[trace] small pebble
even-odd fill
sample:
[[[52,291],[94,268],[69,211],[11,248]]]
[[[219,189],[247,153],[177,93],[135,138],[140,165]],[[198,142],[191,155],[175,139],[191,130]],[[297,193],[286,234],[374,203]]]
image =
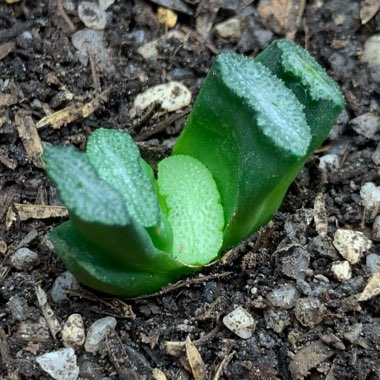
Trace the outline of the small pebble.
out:
[[[362,232],[344,229],[339,229],[335,232],[334,237],[333,244],[340,254],[347,260],[352,264],[357,264],[365,252],[371,248],[372,243]]]
[[[361,301],[366,301],[380,294],[380,272],[375,272],[369,279],[364,289],[358,296],[358,300]]]
[[[274,289],[266,295],[267,298],[273,306],[286,309],[290,309],[294,307],[297,299],[299,298],[299,294],[295,286],[291,284],[284,284],[279,287]]]
[[[353,344],[354,343],[358,340],[362,331],[363,327],[362,323],[356,323],[353,325],[348,327],[348,328],[344,334],[343,335],[346,340]]]
[[[204,288],[203,294],[206,302],[208,303],[212,303],[217,297],[218,294],[217,289],[218,286],[216,282],[210,281],[212,282],[207,282]]]
[[[241,25],[241,20],[238,18],[232,18],[217,24],[214,28],[215,33],[221,38],[225,39],[226,40],[236,40],[240,38],[242,28]]]
[[[304,280],[302,279],[298,279],[297,282],[297,287],[300,292],[304,295],[308,295],[310,294],[312,290],[310,284]]]
[[[270,308],[268,308],[264,310],[264,318],[268,326],[274,330],[275,332],[279,334],[283,332],[286,327],[290,325],[290,320],[288,312],[285,310],[276,309]]]
[[[292,246],[292,254],[282,257],[281,258],[282,265],[280,270],[287,276],[294,279],[305,279],[305,273],[309,265],[310,257],[309,253],[303,248],[299,246]]]
[[[374,219],[380,208],[380,187],[371,182],[366,182],[368,183],[363,184],[360,191],[360,195],[362,199],[363,206],[365,207],[366,215],[370,217],[370,219]]]
[[[107,17],[106,12],[94,3],[87,1],[82,1],[78,6],[78,14],[79,18],[84,24],[88,28],[99,30],[101,30],[105,28],[107,21]]]
[[[55,351],[51,352],[41,355],[36,358],[36,361],[44,371],[48,373],[53,379],[58,380],[76,380],[79,375],[79,368],[77,365],[75,352],[73,348],[65,348]]]
[[[362,61],[368,63],[369,66],[379,65],[380,63],[380,34],[377,34],[372,36],[366,40],[361,58]]]
[[[19,248],[10,258],[10,262],[13,267],[19,270],[28,270],[32,268],[37,265],[38,265],[39,261],[39,258],[37,253],[33,251],[28,248]]]
[[[172,81],[167,83],[158,85],[150,88],[136,96],[133,103],[133,106],[130,111],[130,115],[133,119],[137,114],[147,108],[154,103],[159,103],[162,109],[168,112],[172,112],[184,108],[190,104],[192,95],[190,90],[186,86],[179,82]]]
[[[327,313],[326,307],[316,298],[308,297],[310,298],[302,298],[297,300],[294,311],[297,319],[303,326],[313,327],[318,324],[322,322],[323,319]]]
[[[240,306],[228,314],[223,318],[223,323],[227,328],[238,336],[243,339],[249,339],[252,335],[256,327],[256,323],[252,316],[242,307]]]
[[[377,242],[379,242],[380,240],[380,215],[379,215],[375,217],[372,228],[372,239]]]
[[[65,290],[78,290],[79,288],[79,283],[71,273],[67,271],[65,271],[57,277],[56,278],[53,284],[51,291],[51,296],[54,302],[60,302],[58,301],[68,300],[68,298],[65,292]]]
[[[319,167],[322,171],[329,172],[333,172],[339,169],[341,160],[339,155],[337,154],[330,153],[330,154],[323,155],[319,160]]]
[[[327,257],[333,260],[339,260],[340,257],[336,251],[333,245],[331,240],[328,238],[319,235],[311,239],[308,245],[308,252],[313,255],[317,257]]]
[[[106,379],[105,374],[100,370],[104,369],[99,366],[99,365],[87,360],[80,364],[80,375],[82,379],[95,380],[104,380]]]
[[[87,333],[87,337],[85,343],[85,349],[87,352],[96,353],[103,349],[104,341],[108,333],[113,329],[115,329],[117,322],[114,317],[104,317],[94,322],[89,328]]]
[[[373,274],[377,272],[380,272],[380,256],[374,253],[372,253],[366,256],[366,265],[367,269],[370,274]]]
[[[168,28],[172,28],[176,25],[178,16],[177,15],[173,10],[168,8],[162,7],[158,7],[157,12],[157,22],[164,25]]]
[[[29,312],[32,310],[28,305],[26,299],[20,296],[16,295],[13,295],[9,300],[7,304],[8,307],[14,320],[19,321],[26,320],[28,317]]]
[[[137,51],[143,58],[147,60],[152,59],[156,59],[158,56],[158,52],[157,48],[158,44],[166,41],[173,38],[183,43],[186,41],[186,34],[178,30],[175,29],[170,31],[163,36],[159,38],[146,43],[140,46],[137,50]]]
[[[375,115],[370,113],[365,113],[353,119],[349,123],[356,133],[369,139],[378,140],[380,139],[380,116]]]
[[[85,332],[83,319],[80,314],[71,314],[68,318],[63,327],[61,332],[62,336],[62,340],[65,347],[71,347],[75,348],[79,347],[83,345],[85,341]]]
[[[349,280],[352,276],[352,272],[350,264],[348,261],[337,261],[332,263],[331,270],[334,276],[338,281],[343,282]]]

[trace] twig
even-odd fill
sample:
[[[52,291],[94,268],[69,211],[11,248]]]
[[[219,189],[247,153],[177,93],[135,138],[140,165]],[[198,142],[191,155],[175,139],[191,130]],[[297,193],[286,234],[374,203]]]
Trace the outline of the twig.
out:
[[[57,8],[59,13],[68,26],[69,30],[71,33],[76,31],[76,28],[67,14],[64,9],[62,4],[61,0],[56,0]]]

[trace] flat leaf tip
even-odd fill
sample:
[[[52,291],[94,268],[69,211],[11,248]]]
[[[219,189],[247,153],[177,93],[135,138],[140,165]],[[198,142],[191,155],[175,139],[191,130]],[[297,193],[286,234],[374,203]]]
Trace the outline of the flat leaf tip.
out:
[[[241,98],[242,106],[247,106],[251,108],[257,119],[257,125],[265,136],[272,141],[285,152],[302,158],[307,152],[311,139],[310,128],[307,122],[303,111],[304,107],[298,100],[292,91],[287,88],[281,79],[272,74],[269,69],[260,63],[241,55],[234,53],[225,53],[218,56],[215,67],[219,71],[222,78],[228,88],[236,95]]]
[[[142,167],[140,153],[137,146],[130,135],[125,132],[108,129],[100,128],[93,133],[89,138],[87,144],[86,154],[93,165],[99,176],[117,190],[122,195],[130,213],[139,223],[145,227],[151,227],[159,224],[160,213],[159,204],[150,179]]]
[[[326,71],[307,50],[294,42],[286,39],[281,39],[274,42],[280,49],[282,52],[281,60],[285,71],[295,76],[308,90],[311,96],[315,101],[324,100],[329,100],[343,108],[345,102],[344,97],[337,83],[328,75]]]
[[[60,197],[63,202],[70,212],[83,221],[92,222],[96,222],[107,225],[127,225],[131,219],[119,193],[113,188],[99,178],[94,168],[84,153],[70,146],[60,146],[44,148],[43,159],[46,165],[46,169],[49,177],[57,188]]]

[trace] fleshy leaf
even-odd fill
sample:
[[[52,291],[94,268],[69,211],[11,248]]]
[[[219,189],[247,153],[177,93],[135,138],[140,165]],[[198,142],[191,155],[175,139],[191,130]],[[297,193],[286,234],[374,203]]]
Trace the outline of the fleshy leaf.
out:
[[[59,194],[69,211],[70,221],[82,239],[94,248],[94,255],[99,253],[98,247],[105,255],[105,259],[99,255],[98,259],[133,269],[146,270],[154,267],[158,272],[167,270],[171,268],[177,268],[179,264],[175,262],[169,253],[161,251],[154,246],[151,238],[147,231],[129,214],[123,198],[112,186],[99,177],[86,155],[71,147],[53,147],[45,149],[44,158],[50,177],[56,186]]]
[[[90,287],[99,291],[117,296],[126,297],[133,297],[145,294],[149,294],[159,290],[168,283],[176,281],[179,275],[190,273],[190,269],[177,263],[175,267],[172,265],[167,266],[165,272],[152,265],[150,269],[145,270],[137,270],[125,265],[119,265],[111,260],[108,261],[109,251],[98,246],[95,246],[85,241],[74,227],[72,223],[68,221],[53,229],[49,237],[54,246],[55,251],[64,262],[68,270],[72,272],[80,282]]]
[[[283,39],[274,42],[255,58],[255,62],[259,62],[268,68],[273,74],[282,79],[287,87],[291,89],[300,102],[303,104],[307,122],[310,127],[311,135],[312,139],[308,151],[308,156],[317,148],[318,148],[327,136],[344,106],[344,98],[337,84],[305,49],[291,41]]]
[[[59,192],[60,197],[70,212],[86,222],[92,222],[107,225],[113,225],[124,226],[129,224],[130,220],[130,216],[121,195],[114,188],[104,181],[100,179],[95,169],[87,158],[85,154],[71,147],[49,147],[44,150],[43,157],[49,176],[56,186]]]
[[[199,161],[189,156],[174,156],[162,160],[158,165],[158,184],[161,197],[165,200],[168,210],[168,219],[173,229],[173,256],[182,262],[191,265],[205,265],[215,258],[218,254],[222,244],[224,220],[223,211],[220,201],[220,196],[216,185],[209,170]]]
[[[86,154],[98,173],[99,177],[106,181],[122,195],[130,213],[133,218],[144,227],[151,227],[156,226],[159,222],[159,217],[160,213],[158,201],[151,182],[141,166],[141,159],[139,151],[134,141],[128,133],[114,130],[100,128],[93,132],[89,138],[87,143]]]
[[[303,112],[303,107],[292,92],[266,68],[245,57],[230,52],[218,56],[204,82],[185,127],[173,150],[174,154],[189,155],[201,161],[211,172],[217,184],[220,193],[225,215],[224,248],[232,247],[270,219],[272,215],[270,211],[260,216],[257,211],[270,193],[280,185],[286,191],[288,184],[283,182],[284,175],[288,173],[294,178],[294,172],[308,150],[310,139],[310,131]]]

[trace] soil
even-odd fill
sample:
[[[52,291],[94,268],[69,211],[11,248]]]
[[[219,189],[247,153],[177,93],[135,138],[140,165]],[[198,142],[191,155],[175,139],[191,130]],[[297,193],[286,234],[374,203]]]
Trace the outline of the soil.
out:
[[[90,53],[86,60],[79,56],[72,39],[73,33],[86,28],[77,11],[79,2],[58,0],[21,1],[0,3],[0,251],[2,255],[0,299],[0,377],[6,379],[51,379],[36,361],[39,356],[64,348],[60,328],[71,314],[81,314],[87,332],[92,323],[106,316],[115,317],[118,322],[99,353],[86,352],[82,345],[74,348],[81,379],[250,379],[380,379],[380,301],[376,296],[360,302],[355,296],[361,292],[372,276],[366,258],[371,253],[379,254],[378,231],[372,226],[378,210],[365,209],[360,191],[365,183],[380,185],[379,169],[373,157],[379,140],[379,124],[374,135],[359,131],[352,120],[364,114],[379,116],[379,66],[370,66],[360,60],[365,42],[380,30],[380,14],[377,1],[338,0],[308,1],[303,11],[301,1],[142,1],[115,1],[108,9],[103,41],[107,54],[102,58]],[[307,48],[338,82],[346,98],[346,107],[330,137],[309,161],[289,191],[281,208],[270,224],[226,255],[222,261],[156,295],[132,300],[113,299],[81,287],[67,290],[64,300],[54,300],[51,292],[54,282],[66,269],[46,241],[51,228],[65,220],[63,208],[32,208],[24,215],[22,205],[60,205],[59,200],[39,161],[40,145],[74,145],[82,150],[91,131],[103,127],[129,131],[139,144],[143,156],[153,163],[170,153],[170,148],[182,128],[190,107],[155,117],[156,106],[132,119],[129,113],[136,95],[155,85],[173,80],[180,81],[190,89],[194,99],[215,55],[222,51],[236,51],[253,57],[272,41],[286,35]],[[333,274],[332,263],[343,259],[332,243],[338,228],[361,232],[373,243],[352,266],[352,278],[339,281]],[[185,41],[171,38],[160,41],[154,58],[144,59],[137,50],[142,45],[165,34],[170,26],[157,22],[159,3],[173,8],[178,18],[175,28],[186,35]],[[222,319],[238,306],[243,307],[256,321],[252,336],[244,340],[228,329]],[[270,292],[288,283],[297,290],[298,305],[273,305]],[[35,130],[40,119],[71,106],[59,128],[53,128],[51,123]],[[238,18],[237,32],[221,39],[214,26],[231,18]],[[292,276],[284,270],[288,258],[298,260],[305,273]],[[13,256],[22,247],[38,254],[26,262],[16,263]],[[322,168],[320,159],[330,153],[337,154],[338,165]],[[85,104],[90,104],[93,112],[77,114]],[[364,21],[364,11],[372,9],[373,17]],[[51,320],[59,322],[55,331]]]

